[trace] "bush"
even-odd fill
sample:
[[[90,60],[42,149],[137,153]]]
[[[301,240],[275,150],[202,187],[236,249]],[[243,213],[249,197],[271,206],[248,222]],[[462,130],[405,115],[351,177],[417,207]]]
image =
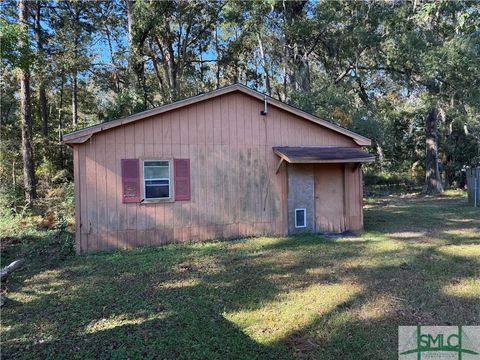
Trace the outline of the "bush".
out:
[[[53,262],[74,254],[74,235],[68,231],[68,222],[63,218],[58,218],[51,229],[40,229],[38,217],[30,216],[17,216],[11,215],[0,219],[0,237],[2,240],[2,261],[7,263],[19,257],[42,259],[46,262]]]
[[[402,173],[395,174],[386,172],[376,173],[367,171],[364,175],[365,193],[366,196],[384,196],[393,193],[419,191],[422,183],[422,181],[408,174]]]
[[[75,200],[74,196],[74,184],[70,182],[62,184],[62,186],[51,188],[46,195],[45,199],[41,200],[43,204],[38,208],[42,208],[42,212],[44,215],[44,219],[43,223],[45,228],[53,228],[63,218],[69,225],[74,223],[75,208],[74,205]]]
[[[74,254],[74,243],[72,234],[68,230],[69,223],[67,219],[61,214],[57,218],[56,226],[57,234],[56,238],[59,246],[60,253],[65,256]]]
[[[9,214],[19,214],[25,212],[25,194],[23,186],[19,185],[13,185],[0,188],[0,208],[2,213],[1,216],[6,216]]]
[[[403,173],[392,173],[384,172],[380,173],[366,172],[364,175],[364,182],[366,186],[379,185],[393,186],[397,185],[410,186],[415,186],[419,185],[418,180],[407,174]]]
[[[74,185],[70,181],[58,187],[50,188],[44,197],[39,198],[34,201],[32,208],[26,209],[23,187],[20,186],[5,188],[0,192],[0,214],[2,222],[8,225],[8,223],[27,222],[32,223],[35,228],[53,230],[57,228],[59,223],[65,223],[73,228],[75,211],[74,204]]]

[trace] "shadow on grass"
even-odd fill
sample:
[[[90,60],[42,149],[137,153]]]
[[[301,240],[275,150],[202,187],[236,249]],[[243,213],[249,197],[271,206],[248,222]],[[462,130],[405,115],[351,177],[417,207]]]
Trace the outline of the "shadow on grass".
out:
[[[446,286],[479,276],[479,257],[458,256],[438,250],[447,243],[447,232],[464,225],[440,225],[435,218],[432,224],[415,221],[428,205],[421,205],[419,210],[414,204],[408,206],[401,223],[440,240],[423,243],[417,238],[395,237],[396,225],[388,229],[389,234],[380,239],[383,227],[373,217],[393,218],[398,215],[386,208],[369,210],[365,215],[369,225],[361,239],[330,242],[315,236],[300,236],[285,238],[247,239],[234,242],[214,242],[202,244],[171,245],[156,249],[146,249],[68,259],[58,267],[47,270],[30,269],[16,276],[15,303],[3,312],[2,355],[6,358],[103,358],[265,359],[271,358],[374,359],[396,358],[398,325],[435,325],[458,324],[470,325],[480,322],[479,298],[452,295],[445,291]],[[435,214],[454,220],[472,216],[472,226],[479,225],[468,210],[438,208]],[[458,233],[452,241],[457,245],[476,243],[469,234]],[[395,246],[401,245],[398,249],[376,248],[378,244]]]
[[[373,359],[396,358],[398,325],[476,325],[480,319],[478,296],[469,298],[449,295],[445,291],[446,285],[458,283],[462,280],[479,276],[478,268],[479,261],[440,254],[435,249],[427,249],[408,259],[401,266],[380,267],[368,269],[360,267],[352,270],[351,274],[365,287],[362,293],[347,302],[341,304],[327,314],[318,317],[308,325],[279,340],[279,343],[293,343],[294,347],[298,343],[295,355],[311,358],[334,359]],[[312,344],[306,350],[301,348],[304,343]]]

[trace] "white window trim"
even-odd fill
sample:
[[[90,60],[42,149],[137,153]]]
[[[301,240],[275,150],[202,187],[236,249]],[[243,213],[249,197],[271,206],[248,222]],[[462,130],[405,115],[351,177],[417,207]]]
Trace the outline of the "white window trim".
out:
[[[173,188],[172,173],[172,163],[173,163],[171,159],[142,159],[142,171],[141,173],[143,185],[142,187],[143,195],[142,197],[145,202],[152,202],[171,201],[172,199]],[[146,181],[151,181],[154,180],[169,180],[169,197],[161,198],[146,198]],[[145,179],[145,163],[150,161],[163,161],[168,162],[169,166],[168,165],[169,177],[167,178],[159,178]]]
[[[295,228],[306,228],[307,226],[306,208],[296,208],[294,213],[295,221]],[[303,211],[304,213],[304,225],[302,226],[298,226],[297,221],[297,211]]]

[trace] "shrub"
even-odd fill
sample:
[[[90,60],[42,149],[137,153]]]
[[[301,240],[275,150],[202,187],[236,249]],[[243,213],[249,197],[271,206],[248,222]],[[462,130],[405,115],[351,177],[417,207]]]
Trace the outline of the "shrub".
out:
[[[367,172],[364,175],[364,182],[366,186],[377,185],[393,185],[414,186],[418,185],[418,181],[414,178],[408,174],[402,173],[395,173],[383,172],[379,173]]]
[[[25,212],[25,194],[23,186],[16,184],[18,185],[13,185],[7,186],[0,188],[0,208],[2,212],[1,216],[5,216],[8,214],[19,214]]]
[[[406,192],[419,191],[422,181],[407,173],[392,173],[386,172],[376,173],[367,171],[364,175],[365,193],[366,196],[370,196],[387,195],[393,193]]]
[[[62,215],[64,214],[59,214],[57,218],[56,226],[57,234],[56,238],[59,246],[60,253],[65,256],[70,255],[74,253],[74,243],[72,234],[68,231],[69,221]]]
[[[61,186],[53,188],[49,190],[46,197],[44,201],[45,203],[45,214],[48,214],[47,218],[49,217],[53,217],[53,221],[49,221],[52,225],[58,223],[59,219],[65,218],[68,224],[73,224],[74,220],[74,215],[75,211],[74,204],[74,184],[70,182],[66,182]]]

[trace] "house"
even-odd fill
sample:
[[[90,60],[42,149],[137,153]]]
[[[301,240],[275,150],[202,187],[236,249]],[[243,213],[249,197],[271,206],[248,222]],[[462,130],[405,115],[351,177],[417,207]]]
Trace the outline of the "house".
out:
[[[338,232],[361,229],[363,224],[361,163],[374,161],[373,156],[360,149],[371,144],[369,139],[238,84],[236,84],[116,120],[85,128],[65,135],[64,142],[73,148],[76,209],[76,249],[78,253],[165,243],[260,235],[283,235],[301,232]]]

